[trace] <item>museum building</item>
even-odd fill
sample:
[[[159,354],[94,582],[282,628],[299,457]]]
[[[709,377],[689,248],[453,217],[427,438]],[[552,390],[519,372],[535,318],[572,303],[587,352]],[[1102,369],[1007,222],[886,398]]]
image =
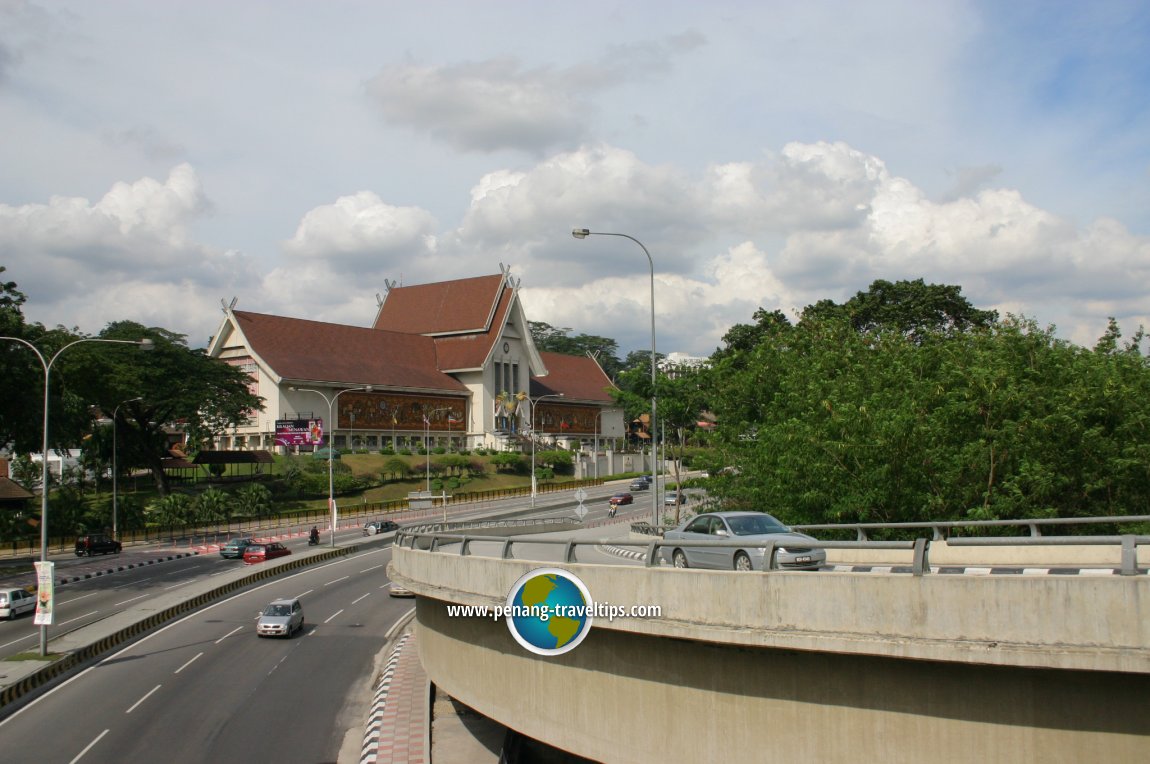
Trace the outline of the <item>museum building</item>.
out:
[[[251,377],[251,391],[264,399],[265,409],[231,432],[220,436],[213,445],[219,449],[266,449],[283,453],[331,446],[337,449],[376,450],[442,446],[454,450],[484,447],[505,450],[528,449],[530,432],[536,432],[537,442],[584,450],[598,449],[599,442],[620,439],[625,435],[623,411],[611,397],[612,382],[593,358],[542,352],[535,347],[518,293],[519,281],[502,265],[500,274],[411,286],[388,285],[370,329],[235,310],[236,301],[224,306],[225,319],[208,346],[208,355],[244,369]]]

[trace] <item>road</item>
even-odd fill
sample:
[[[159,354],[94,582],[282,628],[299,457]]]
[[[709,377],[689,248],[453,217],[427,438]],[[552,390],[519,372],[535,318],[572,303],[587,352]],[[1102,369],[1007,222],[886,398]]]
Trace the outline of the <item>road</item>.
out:
[[[81,762],[129,762],[278,761],[307,762],[335,761],[348,731],[362,725],[376,658],[385,644],[385,635],[412,605],[412,601],[388,597],[385,569],[390,557],[390,544],[368,544],[358,554],[282,576],[190,615],[117,652],[45,694],[0,723],[6,761]],[[254,616],[268,601],[284,595],[302,598],[307,624],[303,634],[289,641],[255,637]]]

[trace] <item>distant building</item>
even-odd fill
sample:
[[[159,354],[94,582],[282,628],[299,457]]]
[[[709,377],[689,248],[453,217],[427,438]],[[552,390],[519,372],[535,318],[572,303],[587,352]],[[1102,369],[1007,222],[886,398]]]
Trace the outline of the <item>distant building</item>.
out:
[[[657,363],[659,370],[670,377],[675,377],[687,371],[696,371],[709,366],[710,362],[709,358],[690,356],[684,353],[674,352],[668,354]]]
[[[358,327],[240,311],[226,305],[224,321],[208,346],[209,355],[239,367],[251,376],[251,391],[265,399],[265,410],[212,444],[217,449],[308,449],[329,445],[338,448],[418,448],[428,439],[432,447],[519,449],[533,430],[537,437],[572,449],[625,435],[623,413],[610,396],[612,384],[595,359],[537,351],[518,295],[518,281],[504,268],[500,274],[411,286],[388,285],[372,327]],[[336,404],[329,422],[329,400]]]

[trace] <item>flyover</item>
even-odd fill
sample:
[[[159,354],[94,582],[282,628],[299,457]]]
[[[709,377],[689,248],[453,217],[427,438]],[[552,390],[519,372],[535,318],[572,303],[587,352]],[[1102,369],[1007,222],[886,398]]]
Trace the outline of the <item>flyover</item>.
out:
[[[706,760],[795,761],[1142,761],[1150,735],[1150,581],[1145,568],[1146,537],[1121,543],[1123,566],[1114,545],[1108,549],[1115,566],[1104,575],[945,575],[884,572],[736,572],[683,570],[644,564],[616,565],[581,561],[580,548],[603,546],[595,541],[557,545],[552,553],[539,554],[540,544],[520,538],[499,542],[463,529],[434,528],[398,536],[389,577],[417,595],[418,644],[423,667],[439,689],[504,725],[572,753],[599,761]],[[500,606],[519,577],[542,566],[562,567],[581,579],[596,602],[659,606],[658,617],[596,620],[588,637],[572,652],[544,657],[525,651],[499,619],[449,615],[450,605]],[[922,540],[905,554],[923,557],[970,556],[956,539]],[[1034,548],[994,547],[997,560],[1016,552],[1034,566]],[[865,554],[864,542],[840,546],[840,556]],[[658,539],[633,540],[636,547],[657,547]],[[1073,552],[1088,557],[1098,551],[1084,547]],[[1070,550],[1052,546],[1063,560]]]

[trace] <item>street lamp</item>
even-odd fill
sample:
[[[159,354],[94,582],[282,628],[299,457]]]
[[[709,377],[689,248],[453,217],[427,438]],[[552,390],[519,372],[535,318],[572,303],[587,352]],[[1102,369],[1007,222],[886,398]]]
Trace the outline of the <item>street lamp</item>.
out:
[[[564,393],[558,393],[554,394],[546,394],[539,396],[533,400],[528,396],[530,405],[531,427],[531,507],[535,506],[537,490],[537,483],[535,467],[536,449],[535,413],[537,404],[541,401],[547,398],[560,398],[564,397]]]
[[[430,496],[430,473],[431,451],[429,440],[430,428],[430,417],[435,414],[446,411],[451,411],[451,407],[445,407],[423,412],[423,419],[425,426],[425,440],[424,449],[426,453],[426,485],[425,490]],[[444,506],[446,514],[446,503],[444,498]]]
[[[48,459],[49,437],[49,407],[50,373],[53,365],[63,352],[76,345],[87,342],[136,345],[142,350],[148,351],[154,349],[154,343],[150,338],[136,341],[95,338],[85,338],[74,341],[62,347],[49,359],[33,344],[21,338],[4,336],[0,339],[21,343],[33,351],[41,363],[44,373],[44,388],[43,409],[41,510],[40,527],[41,534],[40,551],[40,563],[48,563],[48,503],[49,481]],[[47,656],[48,628],[52,620],[52,612],[50,607],[40,623],[40,656]],[[42,619],[38,607],[37,620]],[[61,476],[63,471],[61,462]]]
[[[649,261],[650,271],[651,333],[651,413],[650,430],[652,445],[653,472],[655,476],[655,485],[652,491],[652,507],[654,527],[659,528],[659,477],[661,470],[655,472],[655,466],[658,462],[658,452],[656,422],[657,399],[656,392],[656,354],[654,269],[652,257],[646,247],[636,238],[627,234],[619,233],[594,232],[584,228],[572,229],[573,238],[583,239],[591,235],[614,236],[629,239],[637,244],[643,251]]]
[[[117,424],[118,422],[117,417],[119,408],[124,405],[129,403],[141,401],[143,397],[136,397],[122,402],[115,407],[113,414],[113,506],[113,517],[112,532],[113,538],[118,540],[118,505],[117,501],[118,489],[118,475],[117,452],[118,439]]]
[[[319,395],[327,402],[329,410],[328,425],[331,436],[327,445],[329,488],[329,507],[331,515],[331,524],[330,535],[332,548],[336,547],[336,529],[338,520],[336,504],[334,498],[334,480],[333,476],[334,448],[334,432],[336,428],[335,413],[335,405],[340,395],[344,393],[353,391],[372,392],[373,386],[367,385],[360,387],[343,389],[330,396],[319,390],[306,388],[289,387],[290,391],[307,392]]]

